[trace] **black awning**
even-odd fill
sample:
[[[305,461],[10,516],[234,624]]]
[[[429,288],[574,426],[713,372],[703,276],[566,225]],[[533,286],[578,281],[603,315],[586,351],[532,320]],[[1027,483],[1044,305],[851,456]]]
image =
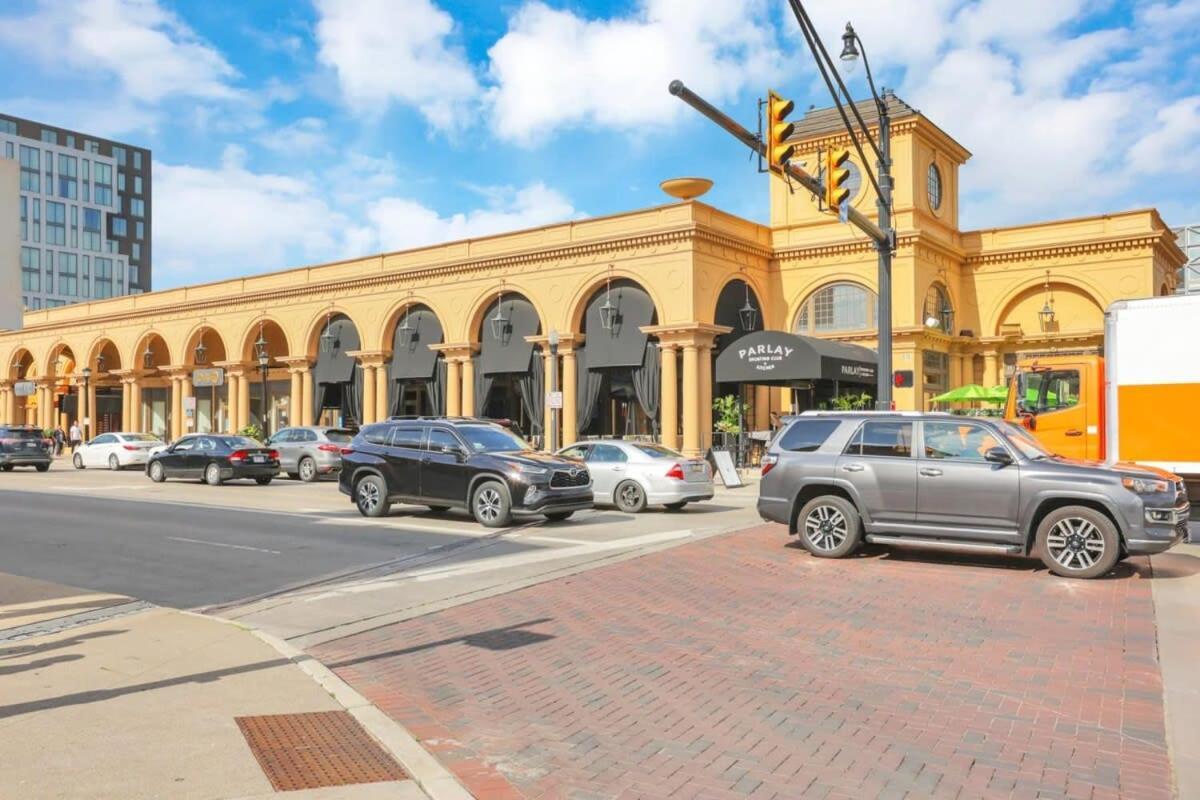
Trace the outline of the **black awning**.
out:
[[[745,383],[782,385],[797,381],[821,379],[875,385],[877,369],[877,353],[867,348],[777,331],[761,331],[743,336],[722,351],[716,360],[715,379],[716,383]]]

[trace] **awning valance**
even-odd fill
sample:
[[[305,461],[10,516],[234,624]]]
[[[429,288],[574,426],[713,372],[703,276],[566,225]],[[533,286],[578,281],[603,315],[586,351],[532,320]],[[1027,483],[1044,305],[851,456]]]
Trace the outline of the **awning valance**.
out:
[[[742,337],[723,350],[716,360],[715,379],[716,383],[745,383],[782,385],[797,381],[824,379],[868,385],[875,385],[877,368],[877,353],[867,348],[777,331],[759,331]]]

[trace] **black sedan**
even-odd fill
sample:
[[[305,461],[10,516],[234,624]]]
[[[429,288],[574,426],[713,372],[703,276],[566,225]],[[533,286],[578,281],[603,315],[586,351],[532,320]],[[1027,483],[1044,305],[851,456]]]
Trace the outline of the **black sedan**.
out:
[[[219,485],[227,480],[252,479],[261,485],[267,485],[281,472],[278,451],[263,446],[254,440],[242,436],[214,434],[183,436],[172,444],[151,454],[147,464],[147,474],[154,482],[161,482],[169,478],[201,479],[210,485]]]

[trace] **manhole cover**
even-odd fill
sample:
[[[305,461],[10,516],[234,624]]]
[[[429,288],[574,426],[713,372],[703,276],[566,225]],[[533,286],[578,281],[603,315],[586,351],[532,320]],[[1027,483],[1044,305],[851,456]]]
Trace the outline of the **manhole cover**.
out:
[[[291,714],[238,717],[236,721],[255,757],[276,791],[284,791],[407,779],[405,772],[369,735],[347,711],[331,711]]]

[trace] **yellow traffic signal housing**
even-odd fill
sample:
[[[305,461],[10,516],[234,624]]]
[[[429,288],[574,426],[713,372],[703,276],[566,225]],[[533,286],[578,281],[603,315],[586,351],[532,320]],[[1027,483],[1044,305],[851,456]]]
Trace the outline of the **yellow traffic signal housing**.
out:
[[[792,136],[795,127],[793,123],[786,121],[786,117],[794,110],[794,101],[784,99],[773,91],[769,91],[767,104],[766,157],[769,169],[782,174],[787,163],[795,153],[795,145],[786,142]]]
[[[836,148],[828,151],[825,155],[825,201],[830,211],[838,211],[844,203],[849,201],[850,189],[845,185],[848,181],[851,173],[847,163],[850,157],[850,151],[845,148]]]

